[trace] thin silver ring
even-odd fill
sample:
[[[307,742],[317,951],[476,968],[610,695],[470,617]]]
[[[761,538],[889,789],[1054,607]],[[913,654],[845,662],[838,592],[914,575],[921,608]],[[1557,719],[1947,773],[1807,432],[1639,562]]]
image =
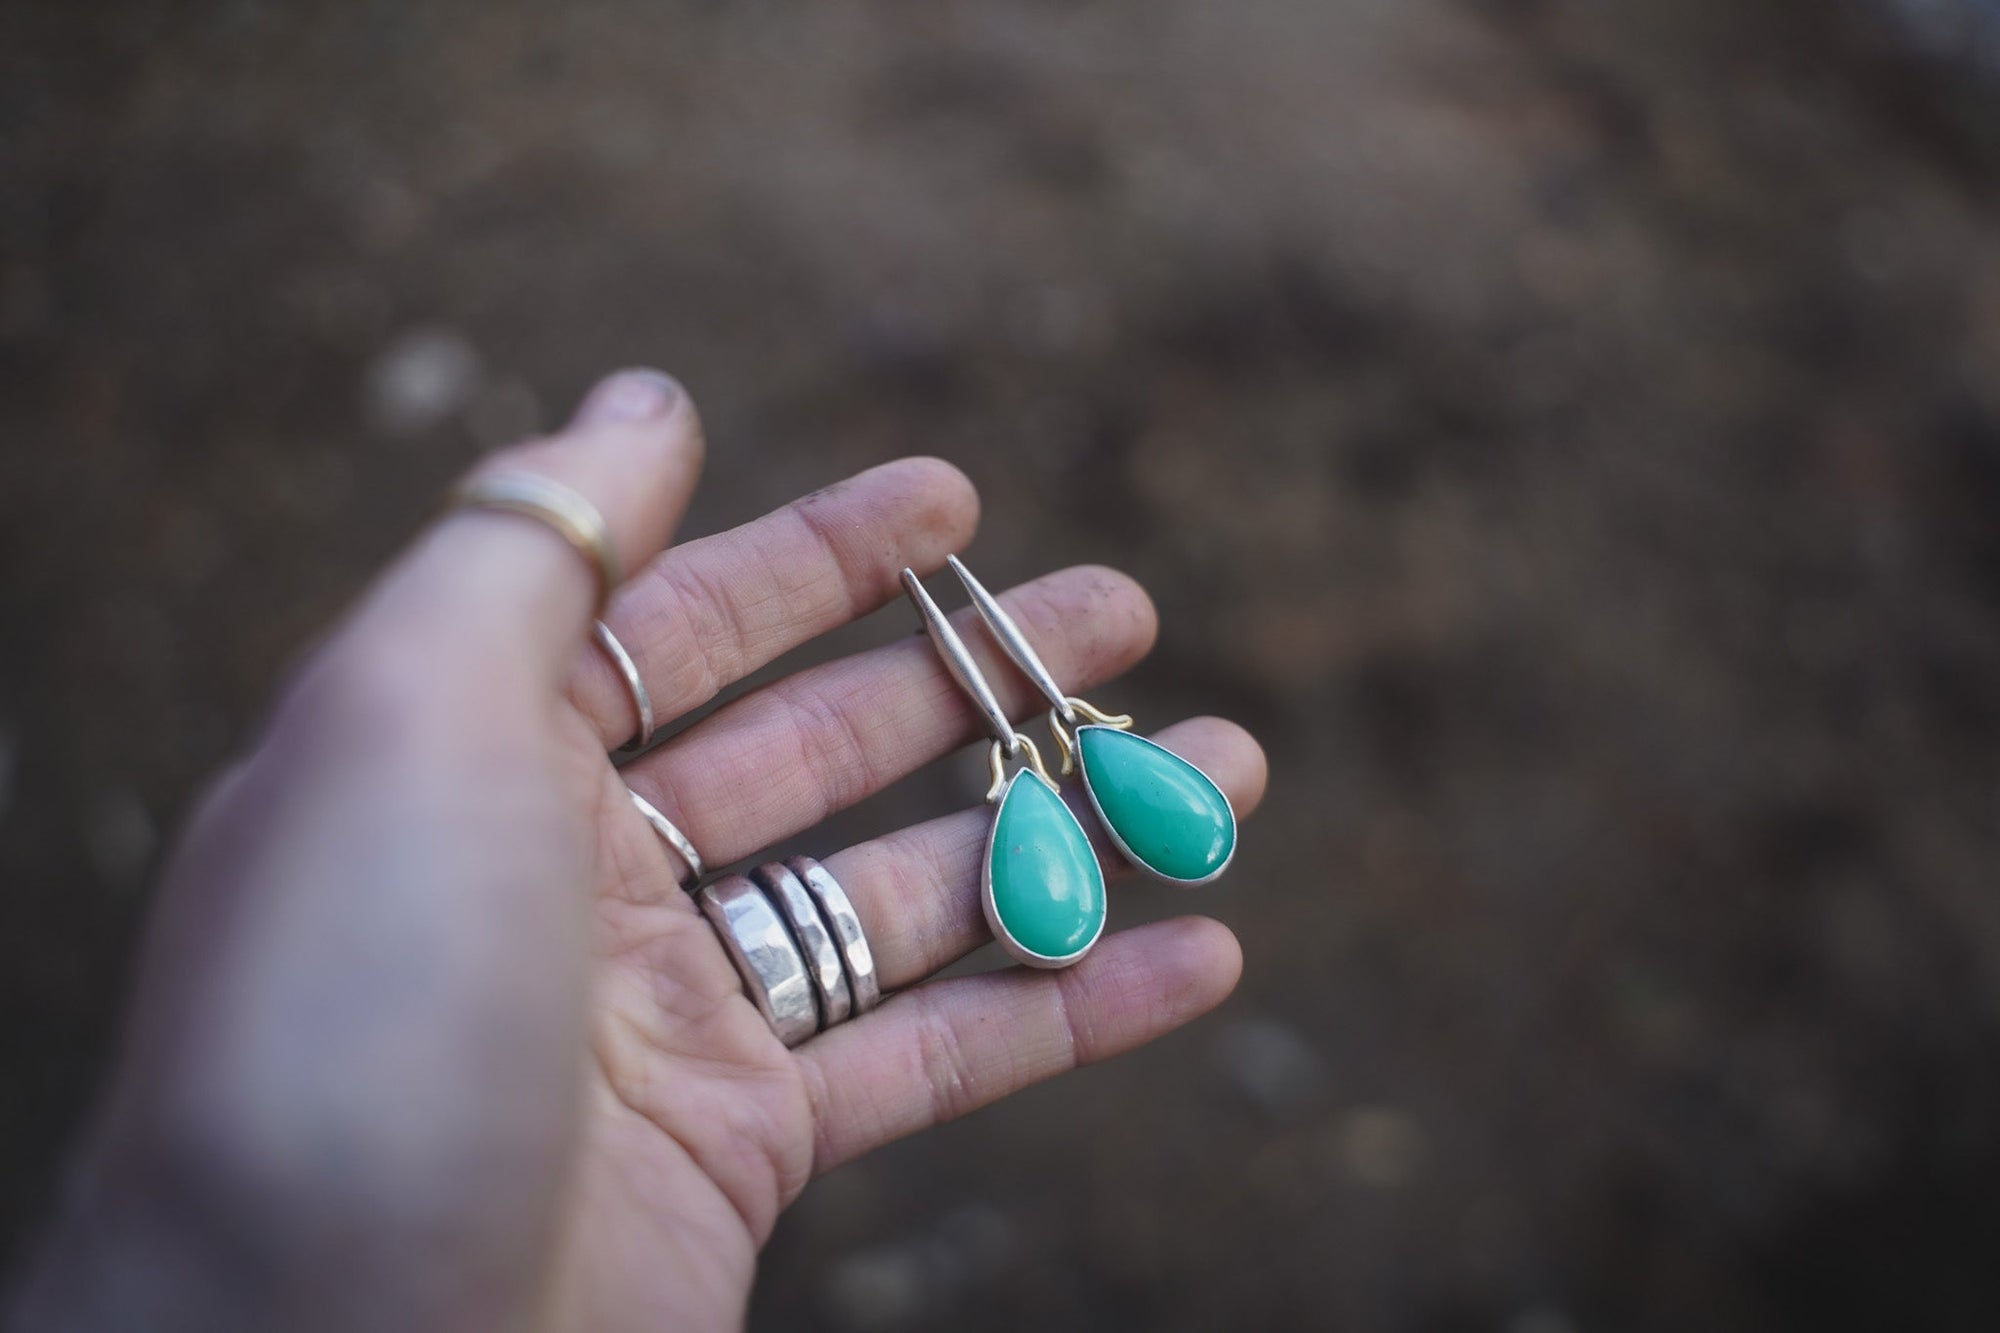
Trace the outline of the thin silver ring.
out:
[[[632,699],[637,716],[638,728],[634,736],[618,749],[618,753],[636,752],[650,740],[655,728],[655,718],[649,693],[633,659],[606,623],[601,619],[594,622],[594,637],[623,680]]]
[[[634,805],[660,838],[668,844],[683,860],[687,873],[679,880],[682,890],[692,891],[704,875],[705,869],[701,856],[686,835],[652,805],[637,793],[627,789]]]
[[[808,967],[783,917],[767,896],[752,881],[740,875],[728,875],[704,887],[698,895],[699,906],[715,930],[743,982],[745,993],[787,1047],[797,1046],[820,1030],[820,1016]]]
[[[852,1012],[852,992],[848,984],[839,948],[814,899],[799,877],[787,865],[773,861],[757,867],[749,876],[763,889],[786,918],[808,966],[820,1010],[820,1029],[824,1030],[846,1020]]]
[[[830,873],[812,857],[796,856],[787,861],[786,866],[803,883],[813,899],[839,950],[852,1000],[851,1016],[858,1017],[876,1007],[882,998],[877,968],[858,916],[848,896]]]

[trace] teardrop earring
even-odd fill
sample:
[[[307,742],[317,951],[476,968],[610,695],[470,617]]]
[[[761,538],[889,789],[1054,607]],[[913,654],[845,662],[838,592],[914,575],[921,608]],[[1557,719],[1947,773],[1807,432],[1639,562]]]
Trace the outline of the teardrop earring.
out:
[[[1061,690],[1016,623],[954,555],[948,563],[967,590],[982,620],[1006,653],[1051,704],[1048,723],[1062,755],[1061,772],[1065,775],[1079,768],[1090,802],[1119,850],[1128,860],[1161,880],[1189,887],[1211,882],[1227,868],[1236,848],[1237,826],[1232,807],[1218,785],[1198,767],[1156,743],[1133,733],[1131,716],[1107,714]]]
[[[1061,798],[1033,742],[1014,729],[963,642],[912,570],[904,569],[901,579],[949,673],[975,704],[994,736],[989,752],[990,786],[985,800],[997,806],[982,862],[982,906],[994,938],[1018,961],[1036,968],[1061,968],[1079,961],[1101,936],[1107,915],[1103,873],[1083,828]],[[1010,759],[1021,765],[1010,775],[1005,768]]]

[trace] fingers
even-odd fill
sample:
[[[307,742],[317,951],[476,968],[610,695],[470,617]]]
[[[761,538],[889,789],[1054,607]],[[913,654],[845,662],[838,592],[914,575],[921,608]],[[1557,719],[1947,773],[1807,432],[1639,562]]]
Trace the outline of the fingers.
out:
[[[898,593],[898,572],[906,564],[929,572],[969,540],[978,520],[978,499],[969,481],[955,467],[934,458],[909,458],[877,467],[732,530],[688,543],[664,554],[626,584],[606,618],[634,659],[662,720],[677,717],[710,700],[720,689],[818,635],[876,609]],[[630,739],[635,721],[630,696],[604,655],[593,650],[577,657],[571,694],[610,746]]]
[[[438,665],[487,676],[521,670],[557,682],[573,658],[600,594],[596,566],[547,524],[520,514],[457,508],[437,521],[370,598],[361,615]],[[699,473],[704,444],[694,404],[674,381],[656,372],[636,370],[610,376],[591,392],[571,423],[558,434],[502,450],[480,463],[474,475],[526,472],[566,486],[598,510],[624,569],[640,566],[665,544],[684,510]]]
[[[894,643],[797,673],[728,705],[623,771],[631,785],[685,831],[711,863],[726,863],[802,830],[982,734],[979,716],[951,680],[928,640],[914,633]],[[1156,636],[1156,613],[1142,588],[1124,575],[1098,567],[1075,567],[1008,591],[1000,599],[1038,648],[1053,674],[1081,691],[1117,675],[1144,655]],[[1037,709],[1037,695],[973,627],[970,610],[955,617],[1010,716],[1021,719]]]
[[[823,862],[854,902],[886,989],[905,987],[962,957],[990,938],[980,901],[981,863],[994,813],[988,806],[942,817],[827,856]],[[1267,765],[1259,743],[1241,728],[1220,718],[1197,718],[1172,726],[1153,738],[1203,769],[1227,795],[1239,818],[1248,816],[1262,800],[1267,778]],[[1128,873],[1131,868],[1100,840],[1098,849],[1108,877]],[[1096,819],[1084,818],[1085,828],[1097,832]]]
[[[1188,916],[1111,935],[1077,966],[1054,972],[1019,969],[933,982],[890,999],[865,1020],[833,1028],[799,1049],[798,1057],[815,1113],[815,1172],[821,1172],[898,1138],[960,1116],[1043,1079],[1138,1047],[1205,1013],[1227,997],[1241,974],[1241,948],[1226,926],[1204,918]]]

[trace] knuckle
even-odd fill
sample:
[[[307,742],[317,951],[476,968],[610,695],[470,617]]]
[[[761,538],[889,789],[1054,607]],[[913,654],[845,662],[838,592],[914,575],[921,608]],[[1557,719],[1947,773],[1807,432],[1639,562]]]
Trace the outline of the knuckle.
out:
[[[820,559],[809,563],[819,565],[825,576],[837,587],[850,615],[858,614],[871,606],[884,577],[882,564],[869,549],[856,550],[849,544],[847,527],[837,523],[823,513],[812,496],[789,507],[789,514],[805,534]]]
[[[818,1061],[807,1059],[799,1063],[805,1097],[812,1126],[812,1174],[830,1169],[842,1160],[840,1140],[835,1136],[836,1110],[830,1086],[825,1071]]]
[[[943,1123],[957,1118],[978,1106],[977,1083],[956,1029],[949,1019],[932,1009],[918,1027],[915,1054],[923,1087],[927,1089],[933,1123]]]
[[[726,586],[712,586],[702,573],[702,562],[695,560],[672,560],[655,565],[655,587],[666,632],[648,636],[654,642],[685,645],[672,661],[656,665],[665,686],[662,695],[689,709],[712,698],[733,674],[729,653],[737,640],[726,600]]]
[[[822,815],[855,803],[875,785],[870,746],[857,727],[851,712],[839,702],[813,689],[802,688],[788,693],[785,700],[801,750],[801,760],[821,793]]]
[[[1073,992],[1079,984],[1070,972],[1057,973],[1053,990],[1058,1027],[1064,1041],[1067,1067],[1074,1068],[1098,1059],[1099,1048],[1088,1017],[1089,1010],[1088,997]]]

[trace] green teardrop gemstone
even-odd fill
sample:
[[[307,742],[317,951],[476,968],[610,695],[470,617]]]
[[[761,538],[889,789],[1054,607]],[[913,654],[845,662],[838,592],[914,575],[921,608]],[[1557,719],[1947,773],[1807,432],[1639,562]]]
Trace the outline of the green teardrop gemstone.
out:
[[[1152,741],[1117,728],[1096,725],[1079,728],[1077,741],[1085,785],[1099,816],[1129,860],[1161,878],[1184,883],[1202,883],[1220,873],[1234,854],[1237,824],[1227,798],[1206,774],[1184,759]]]
[[[1106,898],[1102,870],[1081,825],[1053,789],[1031,771],[1023,770],[1011,778],[996,815],[988,847],[985,904],[989,925],[1016,957],[1031,964],[1050,965],[1074,961],[1095,942],[1106,920]]]

